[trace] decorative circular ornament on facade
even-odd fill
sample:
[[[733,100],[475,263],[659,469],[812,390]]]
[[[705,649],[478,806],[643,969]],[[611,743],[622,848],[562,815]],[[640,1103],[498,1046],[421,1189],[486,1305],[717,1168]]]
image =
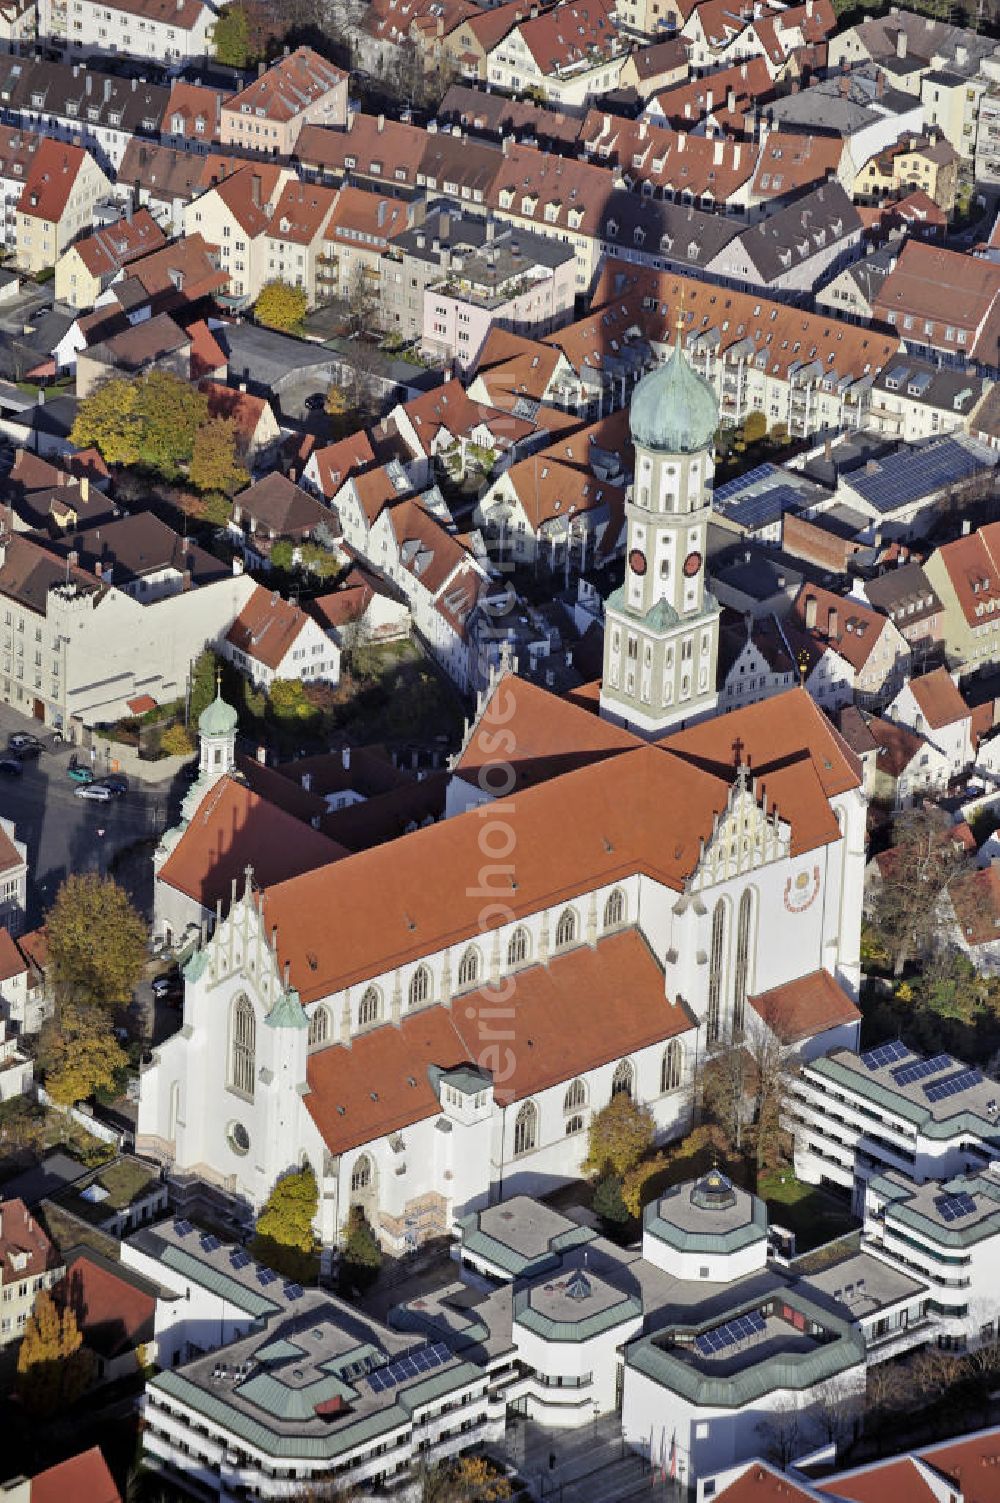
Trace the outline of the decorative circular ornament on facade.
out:
[[[250,1139],[248,1131],[242,1123],[238,1121],[229,1122],[226,1131],[227,1142],[232,1151],[240,1156],[245,1156],[250,1150]]]
[[[629,556],[629,565],[633,573],[640,577],[645,574],[647,567],[647,561],[645,555],[641,549],[633,549]]]
[[[699,552],[694,550],[686,556],[683,565],[683,571],[686,577],[691,578],[697,575],[701,567],[702,557]]]
[[[804,870],[787,879],[784,890],[784,907],[791,913],[801,913],[810,907],[818,895],[820,886],[820,869],[817,864],[811,871]]]

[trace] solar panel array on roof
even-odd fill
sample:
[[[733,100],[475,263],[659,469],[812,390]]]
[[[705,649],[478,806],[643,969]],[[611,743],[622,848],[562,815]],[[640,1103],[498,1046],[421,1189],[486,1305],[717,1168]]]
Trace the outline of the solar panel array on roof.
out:
[[[237,1248],[232,1251],[230,1258],[231,1264],[234,1269],[241,1269],[248,1266],[252,1261],[249,1255],[241,1248]]]
[[[696,1348],[702,1356],[709,1356],[763,1332],[766,1324],[764,1316],[759,1312],[752,1312],[730,1321],[697,1337],[695,1342]]]
[[[304,1291],[303,1287],[297,1283],[292,1282],[284,1284],[284,1294],[287,1299],[293,1301],[303,1297]]]
[[[778,467],[769,463],[764,463],[713,490],[713,504],[717,507],[733,497],[752,487],[770,479],[776,479],[780,473]]]
[[[189,1235],[193,1230],[192,1223],[186,1219],[181,1218],[174,1221],[174,1229],[176,1234],[181,1237]]]
[[[203,1252],[210,1253],[218,1249],[221,1245],[220,1240],[214,1234],[206,1232],[201,1235],[200,1242]]]
[[[405,1356],[372,1373],[367,1380],[372,1393],[377,1393],[389,1390],[410,1379],[421,1376],[447,1362],[451,1355],[449,1347],[442,1343],[438,1343]]]
[[[952,1065],[952,1060],[949,1054],[939,1054],[929,1059],[912,1061],[892,1071],[893,1077],[898,1085],[903,1086],[936,1074]]]
[[[896,1062],[908,1056],[911,1051],[899,1040],[895,1040],[867,1051],[861,1055],[861,1062],[870,1070],[875,1070]]]
[[[265,1286],[277,1280],[278,1276],[274,1271],[267,1267],[262,1266],[258,1270],[257,1278],[260,1284]]]
[[[956,1194],[945,1194],[937,1197],[933,1203],[944,1221],[951,1222],[960,1219],[974,1212],[976,1208],[974,1198],[964,1191]]]
[[[924,498],[947,486],[970,478],[995,464],[996,460],[985,447],[973,446],[969,439],[962,443],[950,436],[921,448],[903,450],[880,461],[870,474],[865,468],[852,473],[849,482],[852,488],[881,514]]]
[[[964,1068],[942,1080],[925,1085],[923,1089],[928,1101],[935,1102],[965,1091],[982,1080],[982,1075],[978,1070]]]

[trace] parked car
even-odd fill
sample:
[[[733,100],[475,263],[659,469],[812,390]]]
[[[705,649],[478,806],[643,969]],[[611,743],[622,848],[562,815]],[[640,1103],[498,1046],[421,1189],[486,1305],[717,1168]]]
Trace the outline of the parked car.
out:
[[[15,757],[5,757],[0,759],[0,775],[7,777],[16,777],[22,775],[23,771],[23,766],[20,760]]]
[[[40,743],[34,742],[30,742],[14,748],[9,748],[21,762],[36,759],[40,757],[43,749]]]
[[[34,748],[40,753],[42,744],[39,738],[31,733],[23,732],[15,732],[8,737],[8,750],[16,752],[23,752],[29,748]]]
[[[102,777],[99,781],[101,785],[108,787],[116,797],[123,797],[128,791],[128,780],[125,775],[118,773],[112,773]]]
[[[94,782],[94,773],[91,767],[81,764],[73,756],[68,765],[67,771],[70,779],[81,784],[90,784]]]
[[[152,990],[154,997],[158,1000],[163,1000],[180,995],[183,991],[183,980],[178,971],[175,970],[164,975],[158,976],[152,983]]]
[[[108,802],[112,801],[115,796],[109,787],[92,781],[78,785],[74,790],[75,796],[81,798],[95,801]]]

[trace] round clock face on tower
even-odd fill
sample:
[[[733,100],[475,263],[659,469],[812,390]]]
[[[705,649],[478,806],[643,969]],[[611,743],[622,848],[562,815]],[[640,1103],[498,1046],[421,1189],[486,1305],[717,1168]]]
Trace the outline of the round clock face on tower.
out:
[[[633,573],[641,577],[645,574],[647,567],[647,563],[645,555],[643,551],[639,549],[633,549],[629,556],[629,565]]]
[[[700,571],[702,560],[701,554],[697,551],[693,550],[686,557],[683,564],[683,573],[689,578],[694,577]]]

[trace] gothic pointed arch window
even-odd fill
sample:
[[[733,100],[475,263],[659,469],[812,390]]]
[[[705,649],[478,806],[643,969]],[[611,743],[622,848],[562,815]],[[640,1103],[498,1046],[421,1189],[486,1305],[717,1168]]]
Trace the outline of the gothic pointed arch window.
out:
[[[622,1060],[616,1067],[612,1080],[611,1093],[612,1100],[619,1095],[633,1096],[634,1072],[632,1063],[628,1060]]]
[[[255,1075],[255,1046],[256,1024],[252,1005],[245,994],[241,994],[234,1000],[231,1016],[230,1047],[230,1087],[249,1100],[253,1100]]]
[[[679,1088],[682,1079],[683,1065],[683,1051],[679,1040],[673,1040],[668,1045],[664,1052],[661,1065],[661,1077],[660,1086],[661,1094],[665,1094]]]
[[[481,958],[478,948],[471,944],[464,952],[461,958],[458,969],[458,984],[460,988],[469,988],[478,982],[481,971]]]
[[[605,903],[603,921],[604,930],[609,930],[617,928],[624,924],[626,916],[626,909],[625,894],[621,888],[615,888],[609,895]]]
[[[507,958],[507,963],[510,968],[523,964],[527,961],[530,952],[528,931],[523,925],[517,927],[513,932],[508,943]]]
[[[514,1129],[513,1152],[516,1157],[535,1150],[537,1144],[538,1122],[538,1111],[534,1102],[528,1101],[523,1104],[516,1117]]]
[[[410,980],[408,992],[408,1005],[411,1010],[425,1004],[430,994],[430,986],[431,978],[429,968],[421,963],[414,972]]]
[[[311,1048],[328,1042],[330,1035],[330,1017],[329,1010],[324,1005],[320,1005],[309,1020],[308,1043]]]
[[[744,1032],[746,999],[752,987],[756,944],[755,923],[756,905],[754,891],[747,887],[741,897],[738,913],[735,960],[733,1014],[733,1034],[740,1035]]]
[[[716,904],[713,912],[710,945],[708,992],[708,1005],[706,1019],[706,1031],[708,1043],[713,1044],[719,1040],[721,1029],[721,1014],[724,968],[724,951],[726,924],[726,912],[724,900],[720,899]]]
[[[560,916],[555,930],[555,949],[562,949],[574,943],[577,933],[577,917],[575,911],[571,908],[565,908]]]
[[[566,1114],[576,1112],[587,1105],[587,1090],[583,1079],[577,1078],[568,1087],[565,1094],[563,1109]]]
[[[381,1015],[381,998],[379,990],[375,985],[369,985],[363,994],[359,1005],[358,1022],[360,1027],[370,1026],[378,1021]]]
[[[366,1154],[362,1154],[355,1161],[351,1176],[351,1194],[357,1194],[362,1193],[371,1187],[373,1176],[371,1158]]]

